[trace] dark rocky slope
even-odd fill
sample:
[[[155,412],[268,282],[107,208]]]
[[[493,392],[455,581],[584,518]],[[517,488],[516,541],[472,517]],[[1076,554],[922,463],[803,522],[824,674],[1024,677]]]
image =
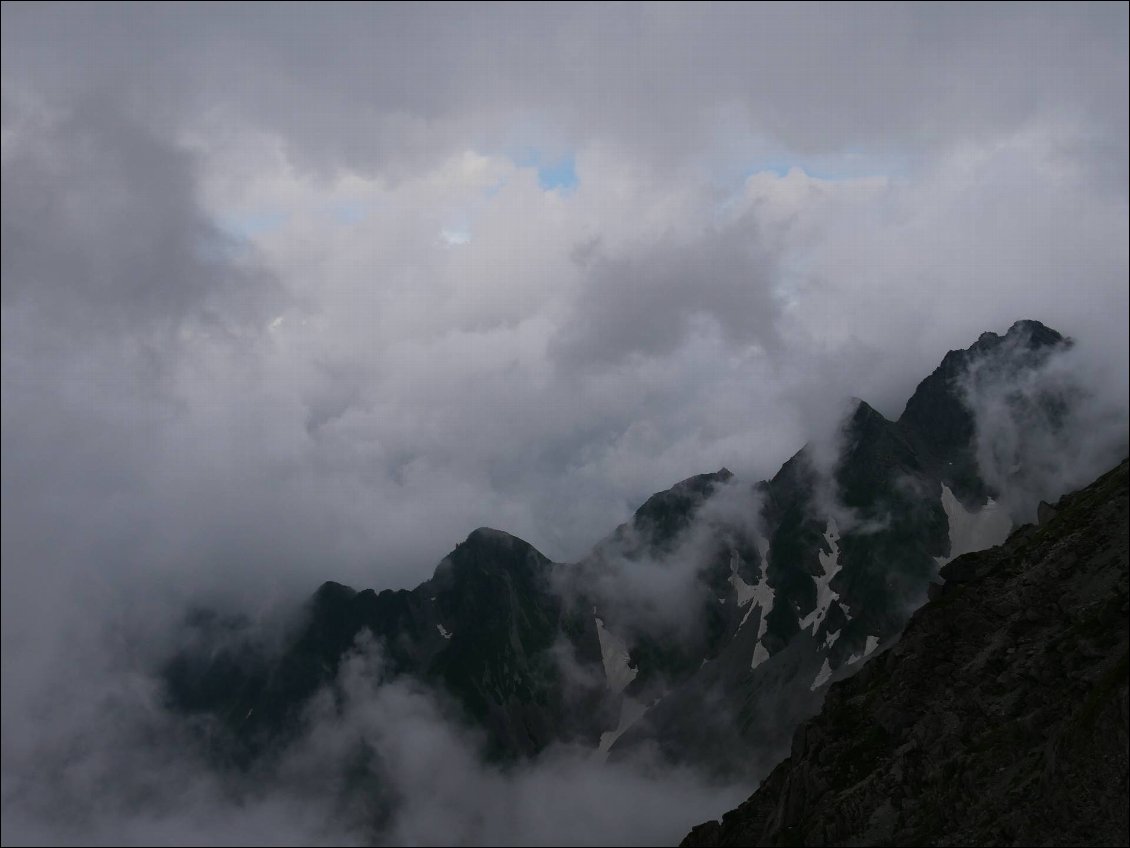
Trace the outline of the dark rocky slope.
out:
[[[912,617],[900,641],[852,677],[830,687],[821,714],[797,729],[790,757],[778,766],[749,800],[722,818],[694,828],[682,845],[1126,845],[1130,839],[1128,816],[1128,526],[1127,461],[1087,488],[1062,499],[1054,509],[1044,508],[1041,526],[1023,525],[1000,547],[958,558],[943,568],[944,585],[934,587],[931,601]]]
[[[386,676],[410,675],[443,693],[464,719],[485,731],[487,757],[499,759],[534,755],[554,741],[574,741],[595,746],[604,717],[599,708],[604,685],[600,664],[600,649],[592,616],[579,616],[554,592],[550,578],[552,563],[529,544],[501,531],[479,527],[438,565],[432,578],[412,590],[358,591],[335,582],[324,583],[307,603],[301,623],[280,654],[257,650],[254,635],[241,621],[227,622],[208,614],[195,616],[193,644],[172,659],[163,672],[170,702],[180,711],[200,715],[212,746],[238,764],[245,764],[303,731],[307,702],[322,687],[332,685],[342,662],[354,649],[358,639],[368,635],[380,651]],[[566,679],[558,662],[565,654],[578,672]]]

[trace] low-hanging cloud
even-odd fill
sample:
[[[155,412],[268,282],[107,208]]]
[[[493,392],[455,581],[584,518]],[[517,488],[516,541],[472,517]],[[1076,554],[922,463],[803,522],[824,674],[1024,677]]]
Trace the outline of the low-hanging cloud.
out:
[[[605,764],[588,749],[553,748],[534,761],[503,768],[482,762],[478,740],[433,693],[406,679],[387,679],[379,650],[363,634],[332,683],[306,706],[302,733],[268,760],[245,771],[219,768],[210,761],[189,721],[161,709],[162,692],[142,664],[119,660],[113,668],[102,664],[67,684],[82,707],[52,717],[49,733],[35,734],[5,748],[5,761],[17,766],[4,786],[6,838],[25,843],[82,842],[89,844],[246,844],[541,845],[660,844],[677,841],[693,821],[716,815],[748,793],[749,786],[711,783],[692,770],[663,768],[642,760]]]
[[[762,236],[752,212],[733,221],[725,222],[724,229],[660,233],[657,241],[632,246],[630,255],[609,259],[602,255],[599,243],[588,246],[583,262],[584,284],[573,305],[575,312],[551,342],[550,354],[566,368],[584,367],[587,362],[614,363],[631,356],[663,357],[679,349],[696,321],[708,321],[717,326],[727,344],[765,348],[779,346],[775,337],[779,308],[773,289],[776,244]]]
[[[1084,343],[1054,350],[1038,367],[1019,373],[1007,366],[1010,351],[1002,350],[973,364],[961,383],[964,398],[974,416],[977,463],[985,480],[999,496],[1015,524],[1036,522],[1039,501],[1054,502],[1063,494],[1082,487],[1126,456],[1129,450],[1127,389],[1118,364],[1106,359],[1095,345]],[[1009,346],[1024,345],[1024,338]]]
[[[671,540],[657,540],[649,523],[628,523],[599,544],[591,557],[577,565],[560,568],[557,575],[563,593],[582,590],[611,629],[630,639],[633,635],[664,633],[669,638],[685,638],[702,625],[701,616],[704,603],[716,604],[718,600],[704,580],[709,570],[722,565],[728,578],[733,552],[764,550],[766,533],[762,517],[762,498],[750,482],[732,478],[714,481],[688,515],[686,523]]]

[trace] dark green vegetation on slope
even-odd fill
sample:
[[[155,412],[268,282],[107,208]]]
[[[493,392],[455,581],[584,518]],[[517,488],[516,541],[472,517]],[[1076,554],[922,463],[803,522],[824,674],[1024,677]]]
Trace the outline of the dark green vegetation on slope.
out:
[[[1130,531],[1127,461],[1087,488],[1063,498],[1041,526],[1022,525],[1003,546],[957,558],[941,570],[946,582],[932,592],[934,599],[913,616],[899,642],[853,677],[831,687],[820,715],[796,730],[791,756],[777,767],[749,800],[721,820],[695,827],[683,845],[1126,845],[1130,839],[1128,815],[1128,538]]]

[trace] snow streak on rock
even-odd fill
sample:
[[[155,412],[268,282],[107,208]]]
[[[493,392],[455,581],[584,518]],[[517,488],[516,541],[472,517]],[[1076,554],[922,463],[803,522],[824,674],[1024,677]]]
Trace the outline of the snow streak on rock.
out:
[[[737,573],[739,558],[735,550],[731,555],[731,571],[730,582],[735,592],[739,607],[749,604],[739,628],[744,626],[754,611],[760,609],[760,616],[757,640],[751,663],[751,670],[754,669],[769,657],[768,651],[763,647],[761,641],[767,630],[767,617],[774,605],[774,590],[768,583],[764,576],[754,585],[747,584]],[[768,547],[763,554],[763,561],[767,562]]]
[[[831,603],[840,596],[830,588],[831,579],[843,568],[838,559],[840,551],[838,544],[840,537],[836,522],[829,518],[824,535],[824,540],[831,552],[819,551],[819,559],[825,573],[815,579],[817,594],[816,608],[800,621],[802,631],[810,626],[814,636],[827,613]]]
[[[601,618],[595,616],[595,622],[600,645],[603,665],[609,689],[613,694],[620,694],[635,678],[639,670],[631,667],[628,647],[623,641],[607,630]]]
[[[828,681],[832,674],[832,670],[829,661],[826,657],[819,671],[810,687],[810,691],[814,691]]]
[[[649,708],[646,704],[626,696],[621,700],[619,719],[616,729],[602,733],[600,739],[597,751],[598,757],[602,760],[606,758],[611,747],[620,736],[645,714]]]
[[[1004,542],[1013,526],[1007,512],[990,497],[981,509],[974,512],[966,510],[947,485],[942,484],[941,503],[947,517],[949,529],[950,552],[949,557],[936,557],[937,564],[942,565],[963,554],[986,549]]]

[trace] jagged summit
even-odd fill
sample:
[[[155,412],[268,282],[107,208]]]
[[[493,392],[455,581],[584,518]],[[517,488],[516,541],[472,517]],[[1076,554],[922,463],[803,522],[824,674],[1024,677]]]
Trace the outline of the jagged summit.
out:
[[[524,540],[505,531],[483,526],[472,531],[460,545],[487,546],[499,546],[508,548],[519,547],[533,549],[533,546]]]
[[[648,498],[633,516],[630,531],[647,542],[639,551],[659,552],[667,548],[690,523],[697,510],[714,492],[719,484],[725,484],[733,478],[733,474],[724,467],[716,472],[697,475],[684,479],[669,489],[655,494]],[[623,542],[629,531],[628,525],[622,525],[613,536]]]
[[[1037,320],[1031,319],[1023,319],[1015,322],[1006,333],[1006,337],[1021,336],[1028,336],[1028,345],[1032,347],[1057,345],[1070,340]]]
[[[1009,343],[1034,351],[1046,352],[1071,342],[1058,332],[1035,320],[1022,320],[1014,323],[1004,336],[991,332],[982,333],[977,342],[963,350],[950,350],[933,373],[921,381],[907,403],[899,422],[927,432],[942,444],[950,445],[963,443],[969,438],[971,421],[961,401],[961,386],[956,384],[974,357],[983,356]]]
[[[316,591],[311,599],[315,604],[328,603],[334,603],[343,600],[347,600],[357,594],[356,590],[349,586],[332,581],[325,581]]]
[[[980,476],[974,451],[975,421],[967,402],[968,383],[973,365],[986,366],[1004,380],[1040,366],[1052,353],[1071,345],[1071,341],[1038,321],[1022,320],[1014,323],[1004,336],[986,331],[970,348],[949,351],[935,370],[918,384],[897,422],[904,429],[922,459],[964,503],[981,503],[992,494]]]

